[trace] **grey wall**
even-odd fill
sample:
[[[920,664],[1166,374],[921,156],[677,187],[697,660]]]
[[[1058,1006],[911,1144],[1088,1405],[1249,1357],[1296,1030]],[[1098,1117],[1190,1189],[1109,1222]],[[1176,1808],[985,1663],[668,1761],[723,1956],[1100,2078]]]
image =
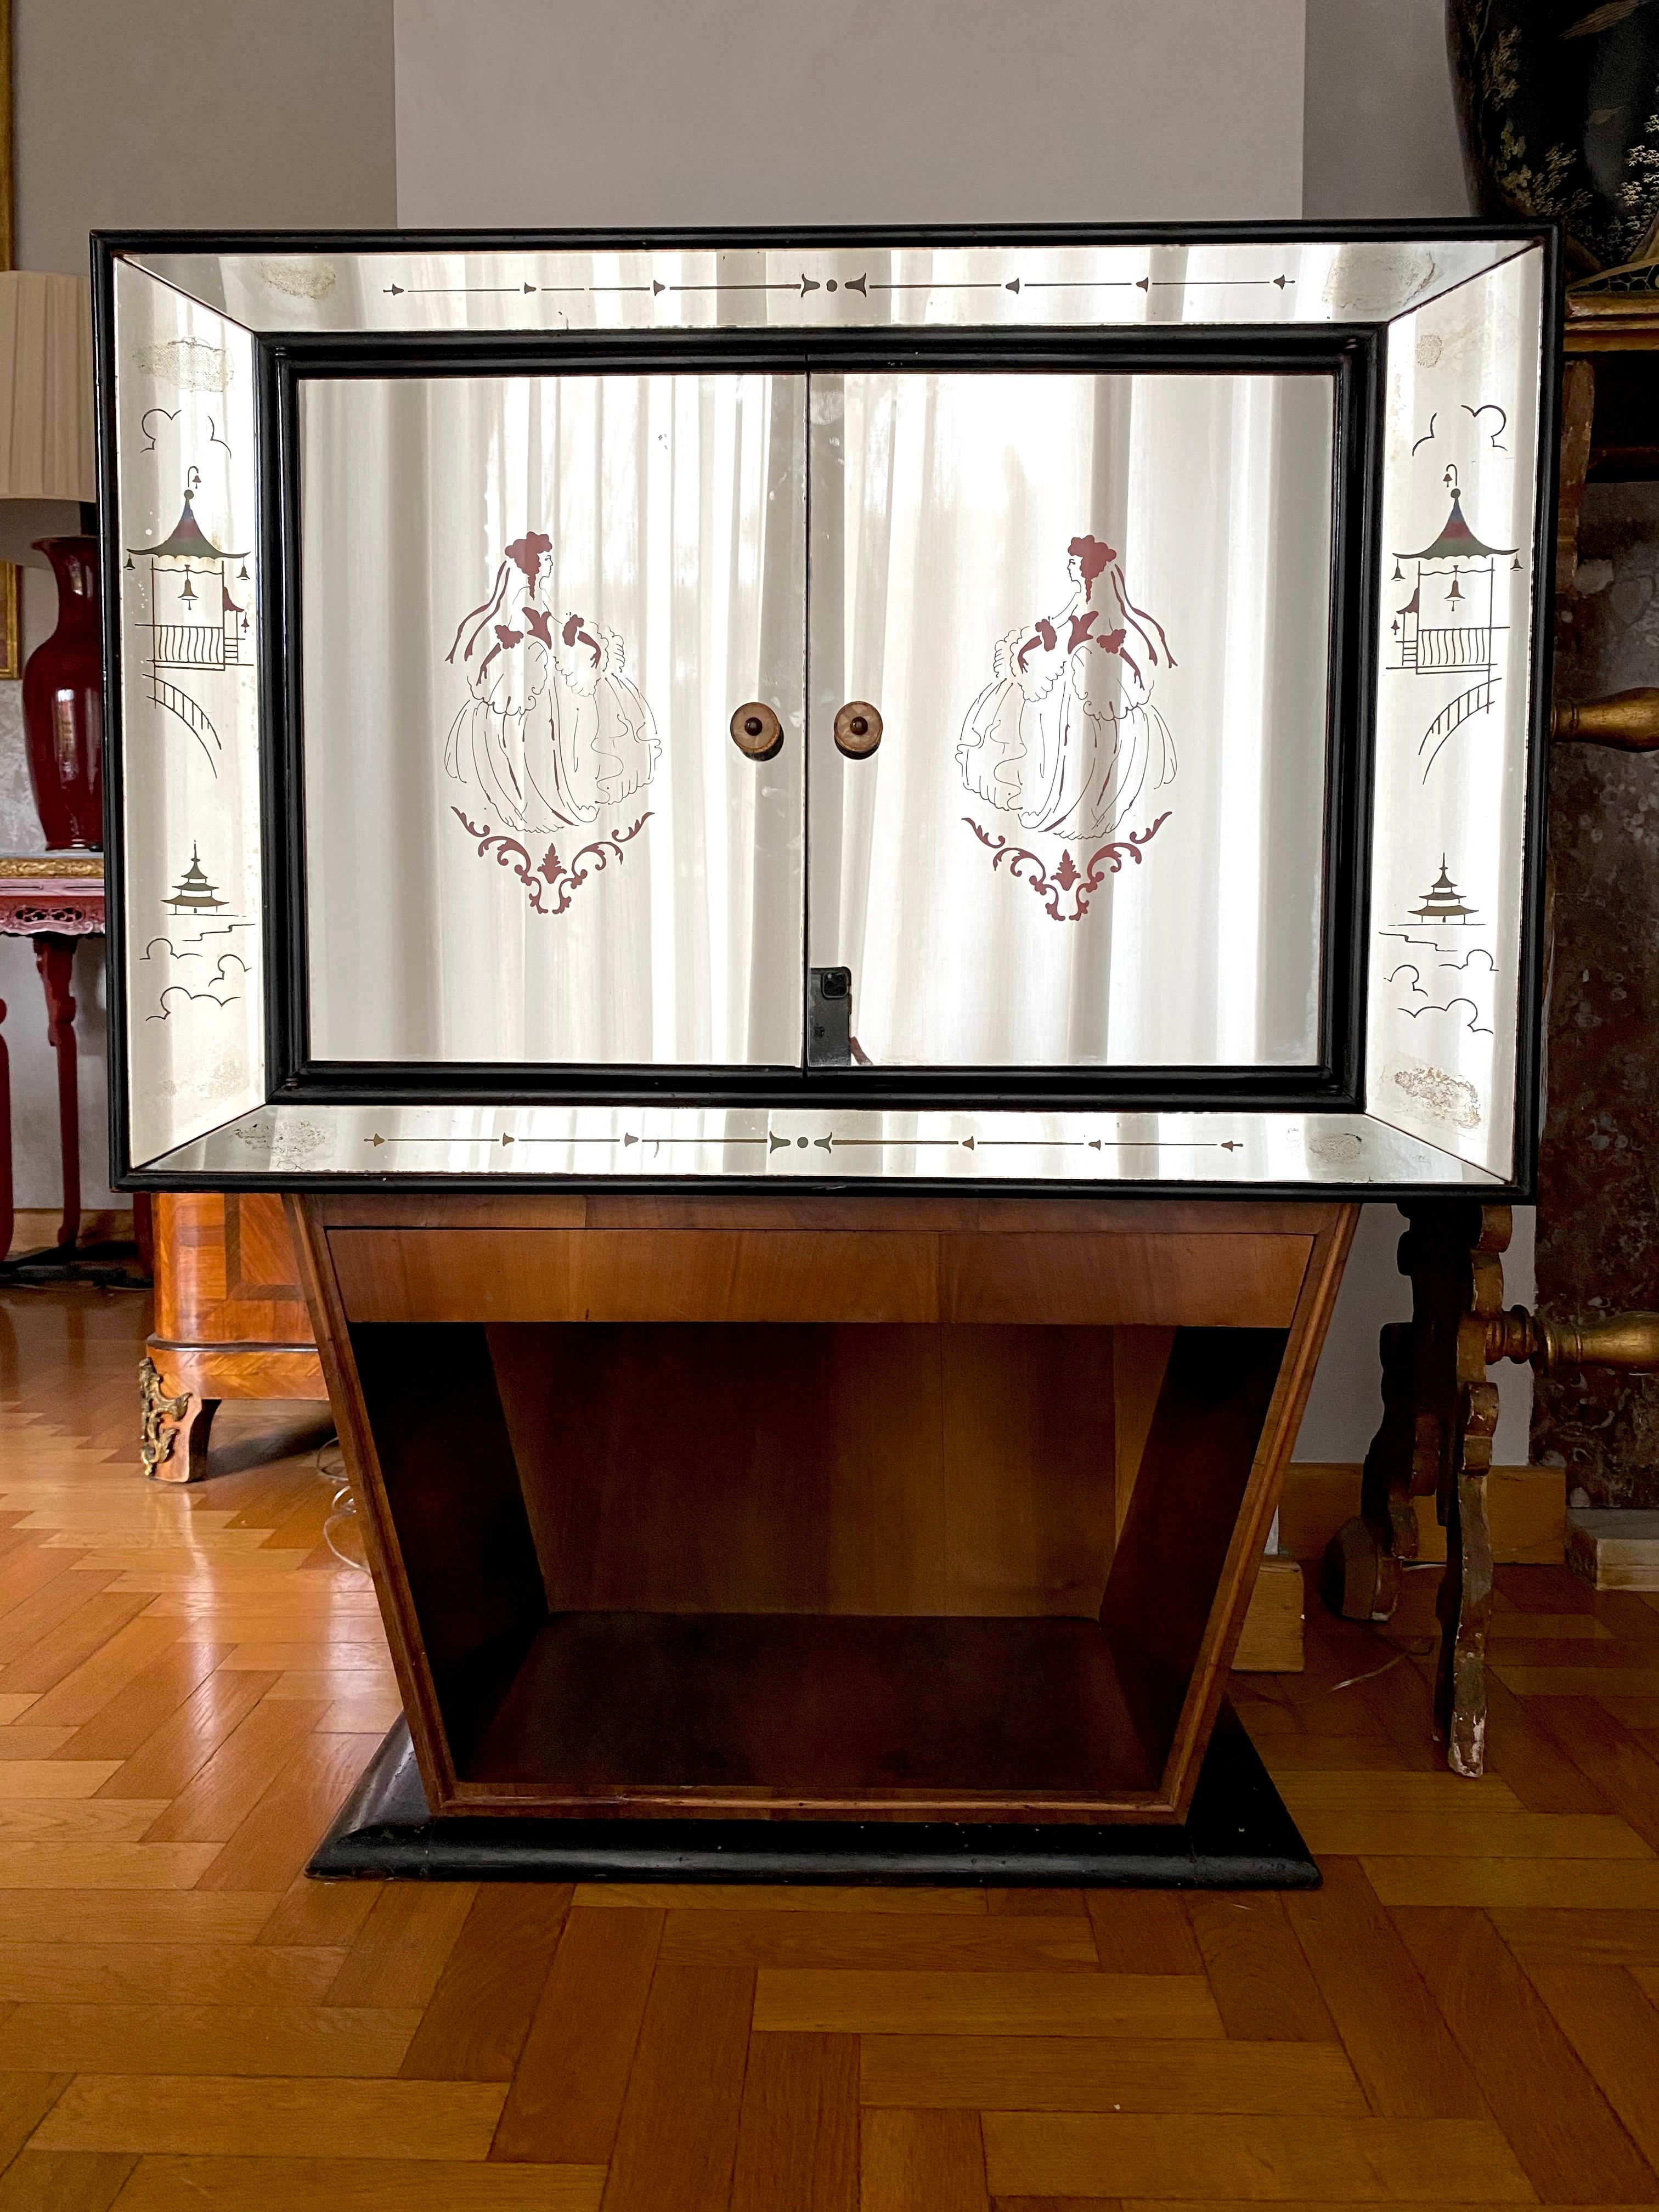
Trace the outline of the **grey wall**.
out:
[[[404,225],[781,223],[1167,218],[1295,214],[1301,191],[1304,0],[702,0],[693,7],[630,0],[580,8],[565,0],[397,0],[398,218]]]
[[[15,137],[19,266],[84,273],[89,228],[119,227],[233,228],[389,226],[396,222],[392,0],[14,0]]]
[[[392,226],[397,222],[392,0],[14,0],[17,261],[20,267],[84,274],[94,228]],[[17,1203],[25,1208],[60,1203],[54,1060],[46,1046],[44,1004],[28,942],[0,938],[0,993],[11,1060]],[[92,943],[77,954],[83,1203],[94,1208],[116,1203],[107,1190],[102,946]],[[27,782],[18,684],[0,683],[0,853],[36,853],[42,839]],[[47,572],[26,572],[25,644],[31,647],[53,626],[56,597]]]
[[[1320,218],[1466,215],[1468,209],[1447,65],[1443,0],[1307,0],[1303,212]]]

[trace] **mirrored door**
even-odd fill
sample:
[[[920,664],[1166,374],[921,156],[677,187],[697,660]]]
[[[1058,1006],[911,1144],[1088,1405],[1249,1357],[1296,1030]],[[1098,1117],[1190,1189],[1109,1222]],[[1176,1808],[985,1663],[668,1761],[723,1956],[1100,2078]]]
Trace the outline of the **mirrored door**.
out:
[[[310,1056],[313,1061],[721,1067],[799,1065],[801,1047],[805,762],[805,386],[802,377],[732,374],[307,377],[298,393],[307,961]],[[221,578],[229,623],[234,580]]]
[[[845,994],[847,1049],[825,1064],[989,1068],[1304,1066],[1319,1058],[1335,385],[1328,374],[890,373],[812,376],[811,474],[810,958],[818,990]]]

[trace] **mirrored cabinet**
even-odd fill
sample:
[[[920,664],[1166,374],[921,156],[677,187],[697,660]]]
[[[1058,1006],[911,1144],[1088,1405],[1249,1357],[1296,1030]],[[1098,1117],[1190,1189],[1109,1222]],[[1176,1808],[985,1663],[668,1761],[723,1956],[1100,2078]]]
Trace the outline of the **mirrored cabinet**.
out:
[[[117,1176],[133,1188],[283,1191],[404,1707],[316,1871],[1310,1883],[1317,1874],[1223,1695],[1362,1197],[1525,1194],[1536,1144],[1541,781],[1557,279],[1551,234],[1462,224],[1318,228],[101,240],[98,256]],[[1477,1637],[1454,1571],[1448,1638]]]
[[[117,760],[122,1170],[157,1184],[350,1176],[808,1177],[1297,1188],[1518,1188],[1527,1176],[1536,1043],[1539,592],[1552,390],[1550,240],[1459,225],[1405,236],[1370,229],[490,240],[108,239],[100,249],[103,458]]]

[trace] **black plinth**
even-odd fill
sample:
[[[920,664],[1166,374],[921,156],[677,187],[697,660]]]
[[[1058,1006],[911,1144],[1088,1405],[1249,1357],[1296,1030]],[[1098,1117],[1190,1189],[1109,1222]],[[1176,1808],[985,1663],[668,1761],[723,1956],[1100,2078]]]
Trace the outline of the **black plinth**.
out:
[[[309,1863],[307,1873],[319,1879],[363,1876],[457,1881],[714,1881],[1220,1888],[1315,1888],[1321,1875],[1242,1725],[1224,1705],[1185,1825],[1033,1826],[830,1821],[625,1820],[598,1821],[429,1814],[404,1718],[399,1717]]]

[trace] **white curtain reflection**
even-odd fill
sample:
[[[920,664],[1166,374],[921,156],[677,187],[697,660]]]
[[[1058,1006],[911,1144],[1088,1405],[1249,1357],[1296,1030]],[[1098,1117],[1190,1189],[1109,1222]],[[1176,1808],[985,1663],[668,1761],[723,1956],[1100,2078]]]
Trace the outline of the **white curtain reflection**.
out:
[[[406,379],[307,382],[301,392],[304,718],[312,1048],[321,1059],[766,1064],[797,1060],[800,1031],[805,390],[801,380],[731,376]],[[752,699],[771,705],[788,733],[778,758],[758,767],[738,753],[728,733],[732,710]]]
[[[855,1036],[875,1064],[1292,1065],[1316,1056],[1333,453],[1333,384],[1326,376],[890,375],[813,378],[811,960],[853,968]],[[875,703],[885,725],[878,752],[845,763],[829,738],[835,710],[848,699]]]

